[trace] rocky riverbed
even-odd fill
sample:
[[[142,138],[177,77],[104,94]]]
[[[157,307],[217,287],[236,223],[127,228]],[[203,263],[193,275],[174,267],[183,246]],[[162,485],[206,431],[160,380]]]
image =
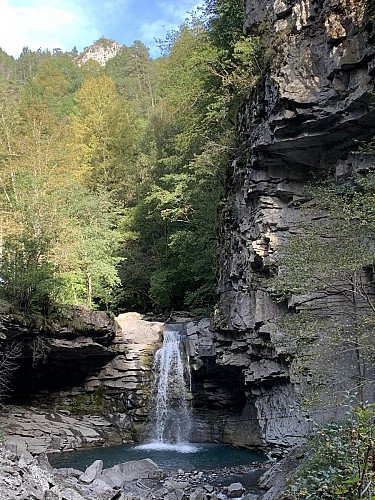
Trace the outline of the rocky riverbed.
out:
[[[126,462],[107,469],[103,469],[103,461],[97,460],[83,472],[75,469],[52,469],[45,454],[35,457],[26,451],[19,453],[14,445],[0,448],[0,500],[128,500],[132,499],[197,500],[240,498],[244,500],[255,500],[262,497],[253,489],[258,477],[264,470],[264,464],[262,464],[263,469],[244,466],[205,472],[200,471],[186,472],[182,470],[167,474],[150,459]],[[245,487],[249,479],[252,486]],[[238,480],[232,481],[233,476]],[[240,482],[240,477],[245,480]]]

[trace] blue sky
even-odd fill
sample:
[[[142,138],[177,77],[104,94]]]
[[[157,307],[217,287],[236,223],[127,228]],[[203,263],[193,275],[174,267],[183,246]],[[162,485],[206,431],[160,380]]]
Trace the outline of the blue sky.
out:
[[[32,50],[60,48],[64,51],[70,50],[75,46],[80,51],[102,36],[113,39],[121,44],[130,45],[138,38],[150,48],[150,52],[153,57],[157,57],[159,53],[154,41],[155,37],[164,39],[166,32],[178,27],[199,4],[199,0],[39,0],[0,0],[0,47],[9,54],[17,58],[25,45]]]

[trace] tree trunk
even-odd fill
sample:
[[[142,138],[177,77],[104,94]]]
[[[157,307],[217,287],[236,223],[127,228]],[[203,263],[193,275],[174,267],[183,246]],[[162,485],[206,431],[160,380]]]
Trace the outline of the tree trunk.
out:
[[[92,277],[90,273],[87,273],[87,297],[88,307],[92,308]]]

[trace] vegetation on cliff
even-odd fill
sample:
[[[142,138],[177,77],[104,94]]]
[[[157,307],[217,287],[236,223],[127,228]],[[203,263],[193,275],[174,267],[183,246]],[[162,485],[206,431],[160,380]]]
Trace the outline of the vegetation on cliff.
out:
[[[356,173],[341,183],[329,178],[305,189],[305,201],[299,206],[304,216],[299,228],[279,253],[277,276],[267,280],[267,288],[277,301],[305,295],[313,295],[325,300],[339,296],[343,306],[340,321],[330,309],[317,315],[307,309],[294,315],[293,310],[285,316],[282,327],[285,333],[289,352],[298,358],[298,365],[313,374],[316,386],[329,384],[333,378],[328,371],[335,366],[334,359],[339,355],[345,355],[352,359],[356,367],[356,379],[353,384],[353,391],[358,393],[359,399],[364,403],[366,398],[366,387],[372,384],[371,366],[375,357],[375,347],[372,340],[375,308],[373,288],[374,236],[375,223],[374,208],[375,177],[372,171]],[[322,370],[322,355],[325,359],[326,368]],[[367,151],[362,146],[362,155]]]
[[[309,456],[289,481],[284,491],[279,497],[283,500],[314,500],[318,498],[329,500],[344,500],[373,499],[375,494],[374,481],[374,417],[375,408],[374,404],[368,404],[355,407],[351,407],[346,420],[341,423],[334,423],[319,429],[309,443]]]

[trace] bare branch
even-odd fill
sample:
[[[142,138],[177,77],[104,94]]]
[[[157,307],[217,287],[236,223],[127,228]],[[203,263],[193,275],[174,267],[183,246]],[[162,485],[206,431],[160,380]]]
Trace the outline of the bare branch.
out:
[[[0,402],[4,400],[4,399],[11,390],[11,382],[16,370],[18,369],[19,365],[17,361],[21,354],[21,344],[18,342],[14,342],[9,344],[2,348],[0,352]]]

